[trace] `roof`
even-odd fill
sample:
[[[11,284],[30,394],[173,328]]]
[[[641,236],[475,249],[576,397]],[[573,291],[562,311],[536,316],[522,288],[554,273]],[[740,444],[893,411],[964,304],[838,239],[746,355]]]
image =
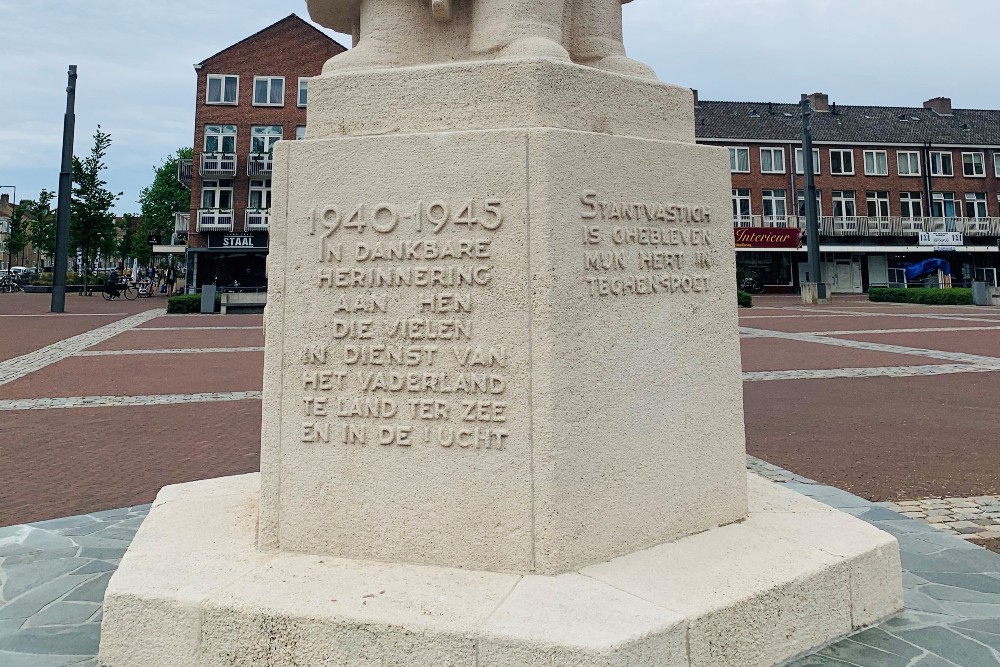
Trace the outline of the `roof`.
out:
[[[288,16],[237,42],[205,59],[195,65],[196,70],[216,58],[232,50],[236,49],[253,40],[265,33],[277,27],[290,23],[297,23],[308,28],[329,41],[346,50],[341,44],[312,24],[293,13]]]
[[[979,146],[1000,146],[1000,110],[954,109],[952,116],[942,116],[930,109],[905,107],[851,106],[830,104],[830,112],[813,113],[811,125],[814,142],[902,144],[922,144],[926,142],[941,145]],[[760,141],[801,142],[802,124],[799,105],[795,103],[699,101],[696,111],[696,134],[699,139],[728,139],[740,141]]]

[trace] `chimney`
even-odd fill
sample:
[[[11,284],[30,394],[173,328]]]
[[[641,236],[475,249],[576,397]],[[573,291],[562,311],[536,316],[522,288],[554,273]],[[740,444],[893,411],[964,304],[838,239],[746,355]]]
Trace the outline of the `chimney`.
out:
[[[816,112],[830,112],[829,97],[826,93],[817,92],[807,96],[810,102]]]
[[[0,194],[0,210],[5,210],[10,208],[9,194]]]
[[[699,107],[699,94],[697,89],[691,89],[691,91],[693,95],[694,107],[697,108]]]
[[[940,116],[953,116],[952,99],[945,97],[938,97],[924,102],[923,107],[925,109],[930,109]]]

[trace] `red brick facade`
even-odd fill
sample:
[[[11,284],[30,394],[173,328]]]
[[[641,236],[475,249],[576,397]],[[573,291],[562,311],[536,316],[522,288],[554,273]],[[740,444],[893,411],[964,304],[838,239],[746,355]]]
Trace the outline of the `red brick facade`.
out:
[[[233,179],[233,233],[245,232],[245,211],[248,205],[250,180],[247,174],[248,157],[251,151],[251,133],[254,126],[282,126],[282,139],[295,140],[297,128],[306,126],[306,108],[298,106],[298,79],[319,75],[325,62],[330,58],[344,51],[344,47],[294,14],[196,65],[197,80],[190,229],[188,243],[190,248],[204,248],[207,244],[207,234],[198,232],[198,213],[202,203],[202,181],[216,178],[201,176],[201,163],[205,145],[205,126],[210,125],[236,125],[236,173]],[[254,81],[257,76],[284,77],[284,106],[257,106],[253,105]],[[237,104],[207,104],[208,75],[235,75],[239,77]]]

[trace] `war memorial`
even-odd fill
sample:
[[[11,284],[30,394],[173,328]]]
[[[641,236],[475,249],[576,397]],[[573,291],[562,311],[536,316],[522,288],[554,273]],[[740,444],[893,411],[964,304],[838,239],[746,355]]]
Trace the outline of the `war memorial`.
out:
[[[648,67],[627,58],[622,44],[620,0],[309,0],[314,21],[355,37],[356,48],[332,59],[311,86],[307,139],[276,145],[267,309],[261,473],[164,487],[113,578],[105,602],[100,661],[109,667],[299,665],[741,667],[773,665],[888,617],[903,607],[897,540],[861,521],[746,472],[728,161],[724,149],[695,145],[692,91],[660,82]]]

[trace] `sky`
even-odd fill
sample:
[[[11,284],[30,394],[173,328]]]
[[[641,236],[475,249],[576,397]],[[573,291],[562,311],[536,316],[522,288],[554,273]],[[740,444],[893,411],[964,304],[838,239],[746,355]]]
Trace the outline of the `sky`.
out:
[[[58,188],[67,65],[79,67],[75,155],[88,153],[97,124],[112,136],[106,178],[112,191],[123,192],[116,212],[138,212],[139,191],[152,181],[154,167],[180,147],[192,145],[196,79],[192,65],[293,12],[308,17],[303,0],[0,0],[0,82],[0,192],[34,199],[42,188]],[[801,93],[824,92],[836,103],[917,107],[934,96],[951,97],[956,108],[1000,108],[992,42],[987,32],[969,33],[968,26],[1000,24],[1000,2],[993,0],[637,0],[625,6],[625,42],[630,56],[651,64],[662,80],[698,89],[702,100],[796,102]],[[349,38],[330,33],[348,47]]]

